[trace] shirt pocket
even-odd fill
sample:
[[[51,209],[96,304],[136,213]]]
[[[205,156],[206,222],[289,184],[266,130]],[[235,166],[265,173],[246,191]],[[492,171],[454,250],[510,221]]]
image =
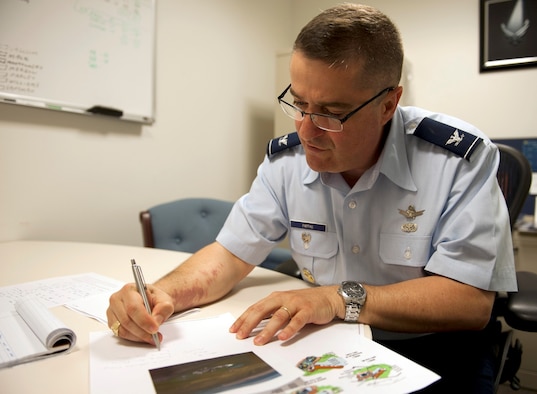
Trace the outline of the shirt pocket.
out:
[[[317,231],[310,231],[299,229],[291,229],[289,241],[292,251],[293,258],[299,267],[303,278],[310,283],[323,284],[332,283],[336,270],[336,261],[338,250],[337,234]]]
[[[413,267],[424,267],[427,263],[429,259],[431,251],[431,236],[408,236],[397,234],[388,234],[384,233],[380,235],[379,255],[382,261],[386,264]]]
[[[323,259],[331,259],[337,254],[338,246],[337,237],[335,233],[316,231],[311,231],[300,229],[291,229],[290,236],[290,245],[293,252],[306,256]]]

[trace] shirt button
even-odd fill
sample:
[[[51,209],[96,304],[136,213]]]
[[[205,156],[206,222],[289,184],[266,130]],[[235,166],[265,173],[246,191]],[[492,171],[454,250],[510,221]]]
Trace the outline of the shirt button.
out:
[[[360,251],[360,247],[357,245],[356,245],[352,247],[352,253],[354,254],[358,254]]]
[[[355,209],[357,205],[356,201],[353,200],[349,202],[348,207],[351,209]]]

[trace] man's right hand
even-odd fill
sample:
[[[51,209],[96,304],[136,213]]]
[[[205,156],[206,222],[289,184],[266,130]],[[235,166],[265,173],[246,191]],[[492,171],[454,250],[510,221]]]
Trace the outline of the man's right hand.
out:
[[[168,294],[153,285],[147,284],[147,296],[152,308],[152,314],[149,314],[145,309],[142,298],[138,291],[134,283],[129,283],[110,297],[110,304],[107,310],[108,326],[116,328],[119,337],[133,341],[142,342],[146,342],[154,345],[152,334],[157,333],[161,324],[171,316],[174,311],[174,307],[172,299]],[[162,341],[162,335],[158,333],[160,341]]]

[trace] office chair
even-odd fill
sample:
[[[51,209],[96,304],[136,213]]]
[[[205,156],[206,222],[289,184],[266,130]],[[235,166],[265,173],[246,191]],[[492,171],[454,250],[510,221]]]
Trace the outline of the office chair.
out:
[[[509,381],[512,388],[516,390],[520,388],[520,382],[516,374],[520,366],[522,353],[522,346],[517,338],[513,343],[513,329],[531,332],[537,332],[537,273],[521,271],[516,273],[518,285],[518,292],[498,294],[494,305],[493,318],[503,318],[507,326],[511,328],[501,333],[498,345],[497,373],[495,384],[495,390],[501,384]],[[498,182],[504,196],[509,212],[511,229],[513,229],[529,192],[532,174],[532,170],[528,161],[521,152],[509,146],[501,144],[497,144],[500,154],[500,163],[497,175]],[[498,321],[500,328],[502,323]]]
[[[206,198],[187,198],[161,204],[139,213],[142,230],[144,246],[148,247],[180,251],[192,253],[213,242],[223,225],[233,205],[233,202]],[[291,254],[289,250],[282,248],[275,248],[260,266],[266,268],[273,269],[284,261],[291,259]]]

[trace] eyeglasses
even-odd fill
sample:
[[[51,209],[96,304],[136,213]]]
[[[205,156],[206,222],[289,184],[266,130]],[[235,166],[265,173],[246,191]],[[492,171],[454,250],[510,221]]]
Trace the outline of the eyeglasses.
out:
[[[314,113],[309,113],[304,111],[292,104],[291,104],[282,99],[292,86],[290,84],[277,98],[280,105],[285,114],[296,121],[302,122],[305,116],[309,115],[314,125],[322,130],[332,132],[341,132],[343,129],[343,123],[360,110],[383,94],[396,89],[393,87],[389,87],[384,89],[355,109],[342,118],[339,118],[333,115]]]

